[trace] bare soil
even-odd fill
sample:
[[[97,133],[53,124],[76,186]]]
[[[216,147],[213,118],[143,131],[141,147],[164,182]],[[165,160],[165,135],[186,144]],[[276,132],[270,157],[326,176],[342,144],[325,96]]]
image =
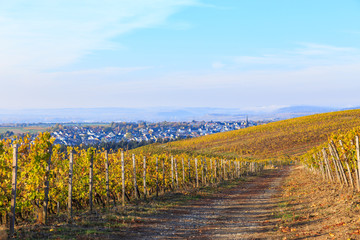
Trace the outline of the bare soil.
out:
[[[127,232],[127,236],[136,239],[241,239],[270,239],[278,221],[272,218],[273,211],[279,202],[273,197],[289,169],[283,169],[278,171],[269,171],[260,177],[254,178],[247,182],[230,189],[217,194],[210,198],[194,201],[182,206],[178,206],[151,217],[144,223],[132,228]]]
[[[348,187],[344,187],[339,184],[335,184],[323,181],[321,177],[315,175],[301,166],[293,168],[282,187],[281,195],[277,196],[281,203],[276,210],[275,214],[277,218],[281,219],[278,229],[278,237],[282,236],[282,239],[360,239],[360,193]]]

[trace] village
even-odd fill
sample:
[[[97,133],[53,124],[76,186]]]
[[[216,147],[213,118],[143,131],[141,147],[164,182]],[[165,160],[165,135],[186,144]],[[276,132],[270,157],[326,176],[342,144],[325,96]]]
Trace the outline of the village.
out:
[[[266,123],[265,121],[251,121],[247,120],[240,121],[212,122],[199,121],[185,122],[169,122],[149,123],[145,122],[129,123],[122,122],[120,123],[112,123],[107,126],[84,126],[78,125],[70,126],[57,124],[50,133],[56,139],[54,143],[70,146],[74,146],[82,144],[88,145],[101,143],[102,142],[108,142],[133,141],[140,142],[144,141],[149,142],[164,142],[183,139],[196,137],[245,128]]]

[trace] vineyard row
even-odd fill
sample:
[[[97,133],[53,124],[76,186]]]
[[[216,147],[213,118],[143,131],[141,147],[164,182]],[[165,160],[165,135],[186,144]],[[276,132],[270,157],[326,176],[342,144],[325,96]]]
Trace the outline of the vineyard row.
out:
[[[322,178],[323,180],[334,183],[338,183],[342,186],[345,186],[360,191],[360,151],[358,134],[360,129],[358,128],[343,134],[341,134],[332,136],[329,142],[315,148],[314,148],[302,157],[303,162],[308,166],[310,170]]]
[[[4,140],[0,142],[0,185],[0,213],[3,225],[9,223],[11,236],[14,232],[15,219],[26,220],[33,218],[38,222],[46,224],[49,214],[55,214],[66,210],[71,223],[74,208],[79,210],[88,209],[92,212],[95,205],[104,207],[119,204],[124,205],[134,199],[145,199],[151,196],[157,196],[161,193],[178,189],[189,190],[210,184],[232,179],[254,172],[261,171],[266,163],[254,162],[249,162],[242,160],[228,160],[198,156],[160,154],[154,155],[143,153],[135,155],[129,152],[119,151],[112,153],[105,151],[96,151],[92,148],[85,150],[69,148],[67,153],[59,152],[59,145],[53,145],[49,134],[45,133],[39,135],[31,144],[27,138],[19,139],[14,142]]]

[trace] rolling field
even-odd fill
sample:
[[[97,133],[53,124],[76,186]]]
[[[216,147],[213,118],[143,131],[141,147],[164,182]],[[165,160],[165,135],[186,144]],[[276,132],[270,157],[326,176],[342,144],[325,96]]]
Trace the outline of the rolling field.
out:
[[[30,126],[28,127],[0,127],[0,134],[4,133],[8,131],[12,132],[15,134],[26,134],[24,133],[35,134],[41,132],[47,131],[48,129],[48,127],[44,126]]]

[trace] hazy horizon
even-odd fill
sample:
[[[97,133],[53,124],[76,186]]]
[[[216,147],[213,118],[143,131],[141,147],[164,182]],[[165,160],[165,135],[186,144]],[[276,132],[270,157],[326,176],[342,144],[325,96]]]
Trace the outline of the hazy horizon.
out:
[[[190,121],[194,120],[217,121],[232,121],[243,120],[247,117],[252,120],[279,120],[320,113],[342,110],[345,108],[337,108],[313,106],[286,106],[278,108],[256,108],[252,109],[220,108],[191,107],[187,108],[154,107],[150,108],[74,108],[52,109],[34,109],[12,110],[0,110],[0,123],[33,123],[40,122],[49,123],[72,122],[113,122],[126,121],[124,122],[141,121],[157,122],[166,121]]]

